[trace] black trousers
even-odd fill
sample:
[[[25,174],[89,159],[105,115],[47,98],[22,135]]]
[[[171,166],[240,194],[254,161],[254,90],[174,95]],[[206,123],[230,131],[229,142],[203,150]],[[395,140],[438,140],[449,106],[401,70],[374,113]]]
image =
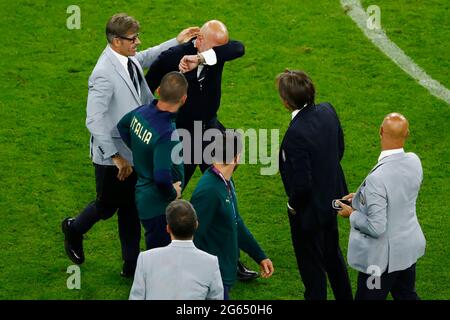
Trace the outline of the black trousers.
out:
[[[135,203],[135,186],[137,181],[137,177],[134,171],[126,180],[122,181],[118,180],[117,176],[118,170],[115,166],[107,166],[94,164],[97,196],[95,201],[91,202],[75,219],[73,227],[77,233],[84,234],[90,230],[94,224],[100,220],[106,220],[113,216],[116,211],[118,214],[118,226],[122,252],[122,257],[124,261],[135,263],[140,251],[140,247],[141,227]]]
[[[291,231],[292,241],[301,278],[305,287],[304,299],[309,300],[327,300],[327,275],[336,300],[353,300],[351,287],[345,261],[340,250],[337,219],[334,219],[330,222],[317,228],[304,230],[301,226],[301,213],[292,214],[288,213]]]
[[[358,276],[358,286],[355,298],[357,300],[385,300],[390,291],[394,300],[420,300],[419,296],[417,295],[415,287],[416,271],[416,264],[413,264],[412,266],[404,270],[388,273],[387,270],[379,277],[379,288],[375,287],[376,281],[373,276],[360,272]],[[368,279],[371,286],[368,285]]]
[[[185,189],[196,169],[198,165],[203,174],[211,164],[205,163],[203,157],[203,153],[205,149],[212,141],[203,141],[202,137],[195,137],[194,134],[194,123],[184,124],[186,123],[177,123],[177,129],[184,129],[189,132],[191,137],[190,141],[182,139],[184,156],[184,187]],[[202,136],[206,130],[211,129],[217,129],[222,132],[225,132],[225,128],[216,117],[210,120],[202,123]],[[195,142],[202,140],[201,147],[195,148]],[[186,158],[186,150],[190,149],[190,157]],[[194,163],[195,158],[201,159],[201,163]],[[200,149],[202,154],[195,157],[194,156],[195,153],[200,151]]]

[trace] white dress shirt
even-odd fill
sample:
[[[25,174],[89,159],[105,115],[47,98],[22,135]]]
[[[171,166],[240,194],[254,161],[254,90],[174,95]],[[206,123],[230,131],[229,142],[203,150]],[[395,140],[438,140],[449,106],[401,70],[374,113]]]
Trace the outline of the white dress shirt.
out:
[[[128,64],[128,57],[124,56],[120,54],[114,50],[109,46],[110,49],[112,53],[116,56],[120,63],[124,68],[125,71],[126,69],[127,74],[129,74],[128,69],[127,62]]]
[[[384,158],[391,155],[400,153],[404,153],[404,149],[403,148],[399,148],[397,149],[383,150],[380,155],[378,159],[378,161],[379,161]]]
[[[128,69],[128,60],[129,58],[120,54],[114,50],[109,46],[109,47],[114,55],[117,57],[120,63],[124,68],[126,71],[126,72],[130,77],[130,79],[132,79]],[[140,97],[140,87],[138,84],[137,89],[138,94]],[[136,65],[135,67],[136,73],[140,72],[138,71]],[[138,77],[137,75],[137,73],[135,76]]]
[[[217,57],[214,50],[212,48],[210,49],[200,53],[204,60],[205,61],[204,64],[202,64],[198,65],[197,76],[199,79],[202,70],[203,70],[204,65],[215,65],[217,62]],[[193,40],[194,47],[196,47],[196,40]]]

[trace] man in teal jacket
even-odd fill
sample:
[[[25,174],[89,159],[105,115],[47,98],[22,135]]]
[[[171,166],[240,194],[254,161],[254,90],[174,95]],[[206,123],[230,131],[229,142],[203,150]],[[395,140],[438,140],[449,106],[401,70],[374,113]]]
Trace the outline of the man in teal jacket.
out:
[[[214,147],[214,161],[212,166],[207,169],[199,181],[192,195],[191,202],[198,214],[199,226],[194,237],[194,243],[200,249],[218,257],[220,269],[224,286],[224,298],[228,300],[228,293],[236,279],[236,267],[239,256],[239,248],[251,256],[261,267],[261,275],[265,278],[270,277],[274,270],[272,264],[244,223],[239,213],[232,175],[238,165],[242,143],[238,134],[229,131],[224,134],[216,137]]]
[[[150,104],[141,106],[124,116],[119,122],[117,127],[123,140],[132,151],[134,162],[134,168],[138,176],[136,188],[136,204],[140,220],[145,230],[145,237],[147,250],[168,245],[170,241],[170,237],[166,230],[165,209],[170,202],[180,197],[183,180],[183,164],[181,158],[175,164],[172,158],[172,151],[180,142],[175,129],[174,119],[177,111],[184,103],[187,97],[187,82],[184,76],[178,72],[170,72],[163,78],[157,91],[161,100],[153,100]]]

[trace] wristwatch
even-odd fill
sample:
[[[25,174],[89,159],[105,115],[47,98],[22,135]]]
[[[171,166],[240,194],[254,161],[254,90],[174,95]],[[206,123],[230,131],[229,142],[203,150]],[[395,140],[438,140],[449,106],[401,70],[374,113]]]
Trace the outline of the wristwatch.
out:
[[[204,64],[205,61],[203,55],[202,55],[199,53],[197,53],[197,56],[198,64]]]
[[[111,156],[112,159],[118,156],[120,156],[119,152],[117,152]]]

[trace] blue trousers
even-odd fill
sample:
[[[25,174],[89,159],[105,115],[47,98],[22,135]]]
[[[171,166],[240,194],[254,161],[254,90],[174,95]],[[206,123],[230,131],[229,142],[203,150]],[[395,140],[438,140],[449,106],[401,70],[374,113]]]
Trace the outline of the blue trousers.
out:
[[[230,289],[231,291],[231,286],[230,286],[223,284],[224,292],[224,300],[230,300],[229,295]]]
[[[145,230],[145,236],[146,248],[147,250],[155,248],[167,246],[172,241],[168,232],[167,234],[166,227],[167,224],[165,215],[164,214],[150,219],[142,220],[141,219],[141,223]]]

